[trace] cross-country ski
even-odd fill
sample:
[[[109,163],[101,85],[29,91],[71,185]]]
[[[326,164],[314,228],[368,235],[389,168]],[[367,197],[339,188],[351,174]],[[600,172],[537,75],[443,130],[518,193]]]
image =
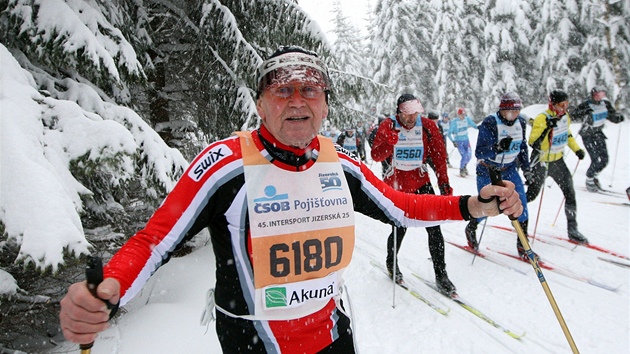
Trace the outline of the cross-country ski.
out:
[[[408,283],[404,282],[396,284],[400,286],[400,287],[417,299],[424,303],[434,310],[443,315],[447,315],[451,309],[447,308],[444,308],[429,299],[421,294],[419,290],[411,287]],[[382,271],[388,278],[391,282],[392,279],[390,278],[388,273],[384,266],[377,262],[373,260],[369,263],[375,267]]]
[[[499,329],[511,337],[515,339],[520,339],[525,335],[525,331],[521,334],[516,333],[506,328],[491,318],[487,315],[471,305],[471,304],[464,300],[458,295],[450,296],[441,292],[437,287],[435,283],[426,279],[415,273],[412,273],[415,277],[419,279],[426,285],[435,291],[441,294],[447,298],[453,301],[469,312],[486,322],[494,327]]]

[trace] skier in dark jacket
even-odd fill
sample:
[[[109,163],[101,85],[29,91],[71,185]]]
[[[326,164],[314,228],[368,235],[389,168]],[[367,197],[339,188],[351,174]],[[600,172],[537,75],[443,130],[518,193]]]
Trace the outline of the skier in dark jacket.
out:
[[[351,127],[347,127],[344,132],[340,134],[336,142],[339,145],[343,147],[354,154],[359,158],[359,152],[361,148],[362,143],[360,139],[356,133],[355,135],[355,129]]]
[[[586,187],[589,192],[596,192],[602,189],[597,176],[607,165],[609,161],[609,156],[605,137],[603,130],[606,120],[616,123],[622,122],[624,118],[621,114],[617,112],[611,103],[606,97],[606,87],[599,85],[592,87],[591,94],[591,98],[581,103],[573,113],[575,119],[581,118],[583,121],[582,127],[578,133],[582,136],[582,140],[591,159],[591,163],[586,173]]]
[[[359,141],[357,153],[359,158],[364,162],[366,162],[366,157],[365,144],[367,137],[367,132],[362,120],[361,120],[356,123],[358,124],[357,125],[355,131],[356,136]]]
[[[478,189],[491,182],[489,170],[492,169],[500,172],[504,180],[509,180],[515,184],[515,189],[519,194],[524,210],[518,220],[523,231],[527,234],[528,224],[527,199],[522,179],[518,172],[519,167],[527,177],[531,174],[526,133],[526,120],[519,114],[522,107],[522,101],[516,93],[508,92],[501,97],[498,111],[486,117],[479,126],[479,132],[475,152],[477,160],[476,172]],[[465,229],[465,233],[470,247],[477,250],[479,245],[476,236],[477,225],[483,218],[471,219]],[[517,252],[521,258],[527,259],[523,246],[517,236]]]

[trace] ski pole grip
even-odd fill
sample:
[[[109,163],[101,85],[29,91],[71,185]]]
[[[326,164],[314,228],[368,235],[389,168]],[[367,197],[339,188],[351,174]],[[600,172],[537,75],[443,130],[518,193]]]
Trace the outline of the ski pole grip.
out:
[[[103,268],[101,259],[99,257],[89,256],[87,257],[86,274],[86,278],[88,290],[92,293],[93,296],[98,297],[96,293],[96,289],[103,280]]]
[[[502,175],[500,170],[493,168],[488,168],[490,178],[491,182],[492,185],[503,186],[504,186],[503,180],[502,179]],[[497,205],[500,202],[498,197],[496,197]],[[515,220],[516,218],[509,216],[510,220]],[[499,207],[499,211],[502,212],[500,208]]]
[[[87,258],[87,263],[85,271],[88,290],[92,293],[93,296],[98,298],[96,291],[97,287],[103,280],[103,270],[102,261],[99,257],[89,256]],[[94,342],[84,344],[80,344],[81,353],[90,353]]]
[[[504,183],[503,183],[501,171],[493,168],[488,168],[490,178],[491,182],[492,185],[503,186],[504,186]]]

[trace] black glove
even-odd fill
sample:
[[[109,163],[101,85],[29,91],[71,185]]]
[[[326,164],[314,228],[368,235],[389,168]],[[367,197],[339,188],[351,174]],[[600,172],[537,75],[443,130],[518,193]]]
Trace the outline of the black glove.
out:
[[[513,138],[510,136],[507,137],[502,139],[498,142],[498,143],[496,147],[498,152],[509,151]]]
[[[525,178],[525,185],[529,185],[528,186],[531,184],[533,177],[533,172],[530,170],[526,170],[522,172]]]
[[[620,113],[614,112],[616,113],[609,114],[608,119],[609,120],[614,123],[619,123],[624,121],[624,117]]]
[[[439,186],[440,192],[440,194],[444,196],[445,195],[452,196],[453,194],[453,190],[451,186],[447,183],[444,183]]]
[[[555,119],[548,118],[547,121],[547,126],[551,128],[553,128],[557,127],[557,123],[558,121],[559,120]]]
[[[575,153],[579,160],[583,160],[585,156],[585,152],[581,149],[575,152]]]

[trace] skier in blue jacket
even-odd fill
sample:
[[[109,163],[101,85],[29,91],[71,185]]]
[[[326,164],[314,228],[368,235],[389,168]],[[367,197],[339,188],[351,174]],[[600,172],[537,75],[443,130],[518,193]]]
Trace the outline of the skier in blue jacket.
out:
[[[467,165],[471,158],[471,147],[468,135],[468,128],[471,127],[478,130],[478,127],[470,117],[466,115],[466,110],[461,107],[457,109],[457,117],[460,119],[453,119],[450,124],[449,131],[449,138],[457,148],[461,156],[460,167],[460,176],[463,177],[468,176]]]
[[[516,93],[508,92],[501,97],[498,111],[486,117],[480,125],[475,154],[478,161],[476,166],[477,182],[478,190],[491,182],[489,169],[500,171],[503,179],[514,183],[524,209],[518,220],[523,231],[527,234],[528,224],[527,199],[522,179],[518,172],[519,167],[527,178],[531,174],[526,133],[526,120],[519,114],[522,107],[522,101]],[[470,247],[477,250],[479,245],[476,236],[477,225],[483,218],[472,218],[464,230]],[[520,257],[527,259],[523,246],[517,236],[517,251]]]

